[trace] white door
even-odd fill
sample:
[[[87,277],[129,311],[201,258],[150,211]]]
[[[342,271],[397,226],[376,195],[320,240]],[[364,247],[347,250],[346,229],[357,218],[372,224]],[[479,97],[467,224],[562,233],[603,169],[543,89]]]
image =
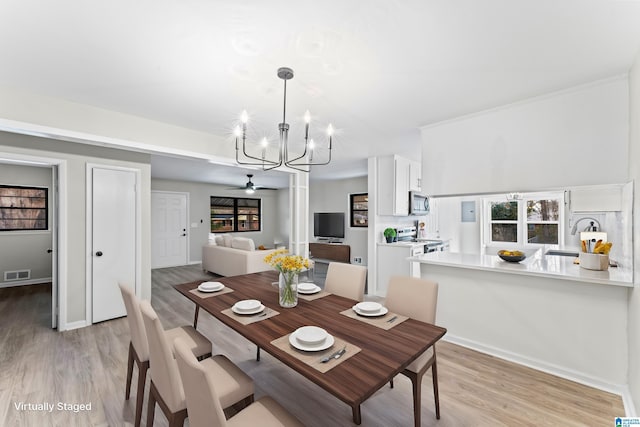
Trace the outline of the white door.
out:
[[[152,220],[151,257],[152,268],[179,266],[187,264],[188,232],[187,215],[188,193],[158,192],[151,192],[151,216]]]
[[[92,260],[92,323],[124,316],[126,311],[117,282],[124,282],[135,289],[136,269],[136,175],[134,171],[92,167],[92,246],[91,250]]]

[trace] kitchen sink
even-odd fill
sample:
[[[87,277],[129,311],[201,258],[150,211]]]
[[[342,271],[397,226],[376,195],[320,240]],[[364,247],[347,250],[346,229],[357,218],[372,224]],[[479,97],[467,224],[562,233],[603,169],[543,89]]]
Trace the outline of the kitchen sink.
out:
[[[580,253],[572,251],[556,250],[551,249],[546,252],[545,255],[565,256],[572,257],[578,257]]]

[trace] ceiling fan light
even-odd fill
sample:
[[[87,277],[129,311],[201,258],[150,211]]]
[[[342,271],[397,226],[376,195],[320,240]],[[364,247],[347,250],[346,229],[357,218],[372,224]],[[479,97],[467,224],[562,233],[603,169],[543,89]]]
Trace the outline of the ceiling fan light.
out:
[[[255,192],[255,190],[253,188],[249,187],[245,189],[246,194],[254,194]]]

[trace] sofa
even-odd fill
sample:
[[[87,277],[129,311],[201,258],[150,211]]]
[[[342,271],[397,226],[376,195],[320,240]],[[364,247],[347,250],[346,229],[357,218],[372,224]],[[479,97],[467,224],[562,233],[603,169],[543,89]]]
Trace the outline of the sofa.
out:
[[[233,276],[270,270],[273,268],[263,261],[265,256],[275,251],[275,249],[263,250],[256,250],[252,239],[241,237],[234,237],[230,235],[218,235],[214,240],[210,240],[209,243],[202,248],[202,264],[203,270],[216,274],[224,276]]]

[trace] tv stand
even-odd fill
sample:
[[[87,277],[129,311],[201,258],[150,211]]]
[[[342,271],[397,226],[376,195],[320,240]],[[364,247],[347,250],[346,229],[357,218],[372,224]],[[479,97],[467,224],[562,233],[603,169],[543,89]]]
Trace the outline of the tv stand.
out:
[[[309,243],[309,250],[313,260],[317,262],[329,262],[334,261],[346,263],[350,263],[350,246],[338,242],[334,243],[329,242],[327,243]]]

